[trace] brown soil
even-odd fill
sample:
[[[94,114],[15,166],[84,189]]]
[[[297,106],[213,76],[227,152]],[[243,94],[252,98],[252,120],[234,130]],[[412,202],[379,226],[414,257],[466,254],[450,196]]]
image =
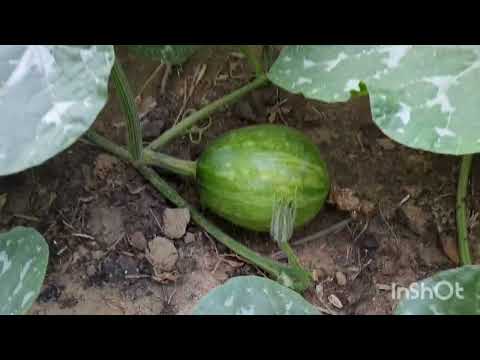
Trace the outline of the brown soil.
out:
[[[352,314],[391,314],[394,305],[389,288],[394,284],[405,286],[440,270],[455,266],[457,256],[455,242],[455,190],[459,162],[455,157],[441,156],[409,149],[389,141],[372,122],[366,101],[361,100],[348,104],[328,105],[303,99],[272,87],[256,91],[236,105],[212,116],[210,126],[199,139],[197,135],[183,137],[168,147],[167,153],[193,161],[211,140],[228,130],[252,124],[267,122],[286,124],[304,131],[322,150],[334,183],[330,201],[313,222],[296,232],[292,241],[328,228],[344,219],[353,218],[349,226],[335,233],[297,248],[301,261],[316,272],[317,286],[305,294],[306,298],[329,313]],[[148,243],[157,236],[165,236],[161,217],[166,208],[173,207],[132,168],[82,140],[42,166],[17,175],[0,179],[0,194],[7,193],[9,198],[0,218],[0,231],[16,225],[35,226],[49,242],[51,256],[44,288],[32,310],[31,314],[187,314],[203,294],[233,276],[262,273],[232,255],[225,247],[215,242],[190,220],[184,237],[171,240],[177,251],[174,269],[168,272],[156,273],[148,256]],[[174,68],[168,80],[165,94],[160,93],[161,73],[144,94],[153,96],[157,105],[146,117],[148,133],[152,138],[172,125],[182,107],[185,80],[189,89],[198,66],[208,65],[185,110],[195,109],[230,92],[249,81],[251,73],[244,59],[227,52],[203,54],[192,59],[181,68]],[[95,124],[97,131],[122,144],[126,135],[123,117],[113,91],[111,100]],[[268,256],[278,251],[267,235],[253,233],[235,227],[205,211],[206,215],[233,237],[257,251]],[[139,90],[158,65],[120,53],[135,92]],[[194,184],[177,176],[161,172],[165,179],[195,206],[199,206]],[[477,217],[471,216],[471,237],[477,262],[480,244]],[[474,166],[472,193],[476,195],[480,167]],[[471,204],[474,215],[480,208],[476,201]]]

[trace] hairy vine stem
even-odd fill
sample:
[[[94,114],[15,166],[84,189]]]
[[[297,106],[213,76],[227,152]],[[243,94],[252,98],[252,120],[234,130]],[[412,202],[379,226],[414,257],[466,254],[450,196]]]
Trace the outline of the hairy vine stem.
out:
[[[457,189],[456,210],[457,229],[458,237],[458,243],[460,260],[462,265],[471,265],[472,262],[470,254],[468,237],[468,233],[466,203],[467,189],[468,185],[473,156],[472,154],[462,156],[458,185]]]
[[[116,59],[112,71],[112,78],[123,109],[126,115],[127,133],[128,137],[127,142],[128,149],[134,160],[141,160],[143,147],[142,140],[142,133],[140,121],[135,103],[134,97],[127,78],[120,63]]]

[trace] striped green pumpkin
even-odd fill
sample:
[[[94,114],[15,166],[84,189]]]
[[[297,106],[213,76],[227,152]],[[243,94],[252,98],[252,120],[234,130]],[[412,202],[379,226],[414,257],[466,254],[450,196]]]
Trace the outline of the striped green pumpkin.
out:
[[[303,225],[313,219],[323,206],[329,191],[330,183],[326,165],[322,159],[318,148],[302,133],[289,127],[274,125],[257,125],[231,131],[218,138],[203,152],[198,160],[196,173],[201,203],[218,215],[241,227],[261,232],[269,232],[275,198],[295,198],[297,207],[296,227]]]

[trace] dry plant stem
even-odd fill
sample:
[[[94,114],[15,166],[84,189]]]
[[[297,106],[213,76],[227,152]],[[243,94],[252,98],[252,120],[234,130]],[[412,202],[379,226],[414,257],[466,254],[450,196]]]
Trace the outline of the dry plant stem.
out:
[[[138,105],[142,98],[145,90],[155,78],[163,67],[167,65],[164,64],[160,64],[149,77],[144,84],[138,94],[135,100],[137,104]]]
[[[352,219],[346,219],[326,229],[319,232],[303,238],[299,240],[292,243],[292,245],[298,246],[321,238],[331,234],[339,231],[344,228],[352,222]]]
[[[163,94],[165,93],[167,82],[170,75],[172,71],[172,65],[170,64],[166,64],[165,72],[164,72],[161,83],[161,88],[160,93]]]
[[[467,190],[473,155],[462,155],[461,165],[457,190],[456,213],[457,225],[458,241],[460,261],[462,265],[469,265],[472,263],[470,254],[468,236],[468,231],[466,211],[466,200]]]
[[[148,145],[147,149],[152,150],[158,150],[176,138],[183,135],[194,125],[201,120],[206,118],[216,111],[228,105],[237,101],[250,92],[268,83],[268,79],[266,75],[262,75],[252,82],[218,100],[215,101],[189,116],[185,118],[175,126],[166,131],[155,140]]]
[[[352,222],[352,219],[347,219],[335,224],[328,228],[311,235],[305,237],[296,241],[293,241],[291,245],[294,246],[302,245],[310,242],[315,241],[337,232],[341,230],[347,226]],[[279,260],[284,260],[287,256],[282,250],[281,252],[277,252],[272,255],[273,258]]]
[[[168,200],[177,206],[189,209],[193,220],[206,231],[224,245],[250,263],[262,269],[278,280],[286,277],[292,281],[291,287],[298,291],[302,291],[309,287],[311,283],[311,275],[294,267],[290,267],[260,255],[235,240],[225,233],[215,225],[205,218],[202,214],[189,204],[167,183],[152,169],[137,162],[133,161],[128,151],[93,131],[89,130],[86,135],[88,140],[118,157],[123,160],[129,162]]]
[[[141,159],[143,147],[142,138],[142,133],[140,121],[134,98],[128,81],[120,63],[116,60],[115,60],[112,72],[112,78],[124,112],[126,116],[127,130],[128,139],[127,143],[129,151],[133,159],[137,161]]]

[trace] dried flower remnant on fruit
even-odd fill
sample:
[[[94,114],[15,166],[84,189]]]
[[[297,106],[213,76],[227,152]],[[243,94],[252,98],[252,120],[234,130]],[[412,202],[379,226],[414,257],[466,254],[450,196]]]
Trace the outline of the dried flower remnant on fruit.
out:
[[[274,202],[272,214],[272,219],[270,233],[273,240],[281,244],[286,243],[289,241],[293,234],[295,220],[296,214],[296,208],[295,201],[284,198],[279,198]]]

